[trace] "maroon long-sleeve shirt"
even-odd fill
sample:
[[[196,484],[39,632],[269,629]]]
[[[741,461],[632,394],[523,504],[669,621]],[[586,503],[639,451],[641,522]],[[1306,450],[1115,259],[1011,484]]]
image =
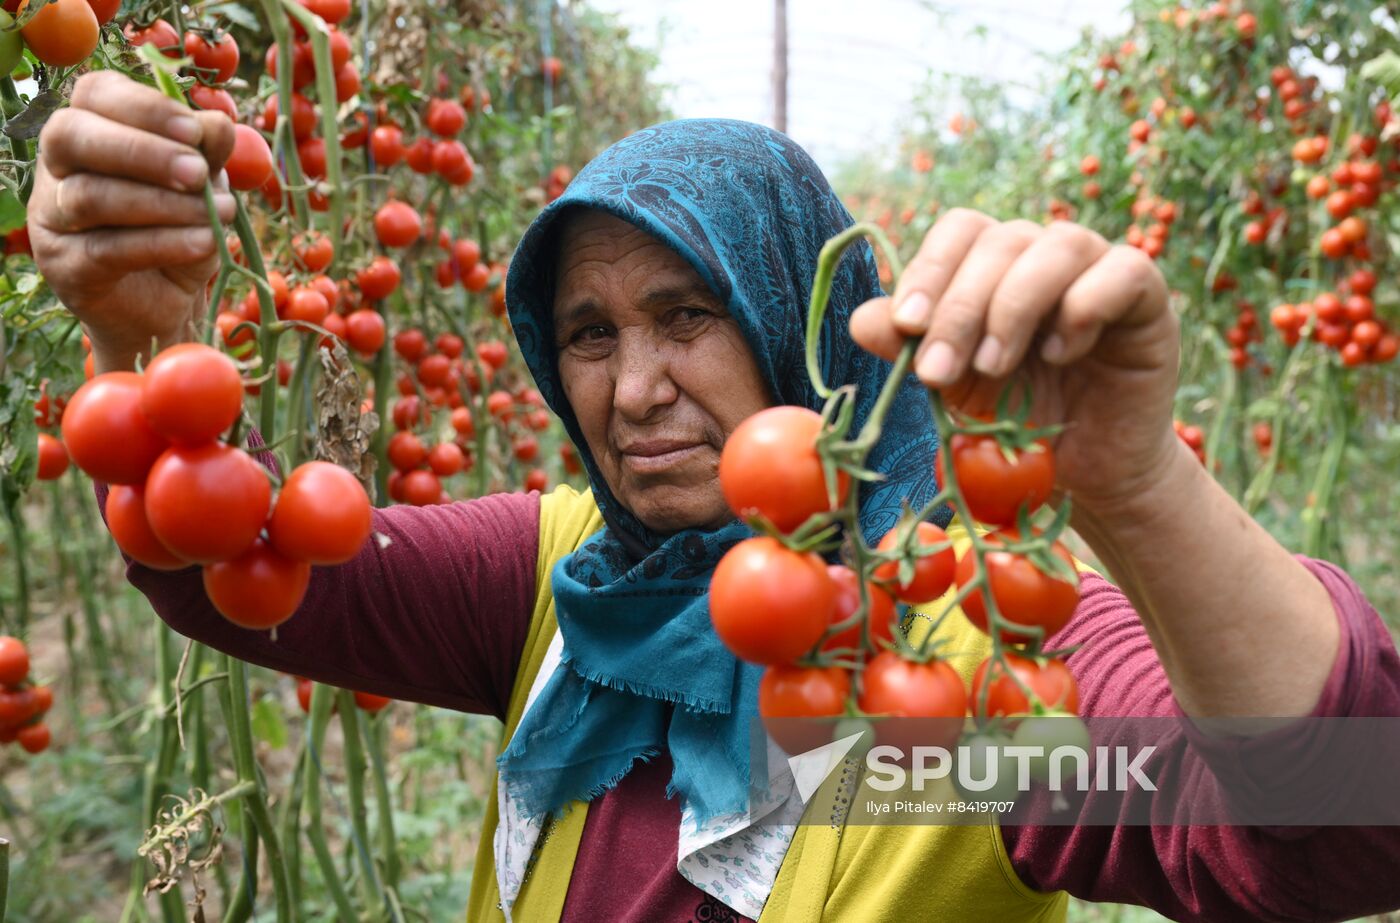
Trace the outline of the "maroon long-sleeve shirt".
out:
[[[502,494],[446,505],[375,510],[373,528],[390,541],[371,541],[359,556],[341,567],[315,567],[306,599],[294,617],[271,634],[238,629],[215,612],[204,594],[199,568],[162,573],[128,561],[127,576],[173,630],[250,662],[345,687],[504,719],[534,602],[540,502],[533,494]],[[1331,827],[1272,831],[1239,826],[1145,827],[1001,826],[1013,867],[1028,886],[1041,891],[1065,890],[1084,899],[1138,903],[1183,920],[1343,920],[1400,906],[1400,828]],[[663,795],[673,767],[665,755],[638,766],[589,810],[562,917],[564,922],[747,920],[686,881],[676,870],[680,807]],[[1079,608],[1052,646],[1085,645],[1067,659],[1080,687],[1083,714],[1174,716],[1181,714],[1139,618],[1121,591],[1100,577],[1085,575]],[[1400,716],[1400,658],[1382,621],[1350,578],[1331,564],[1299,558],[1329,591],[1341,626],[1341,647],[1314,716]],[[1187,776],[1206,776],[1211,762],[1247,760],[1249,746],[1187,732],[1180,739],[1176,768]],[[99,507],[107,490],[98,486]]]

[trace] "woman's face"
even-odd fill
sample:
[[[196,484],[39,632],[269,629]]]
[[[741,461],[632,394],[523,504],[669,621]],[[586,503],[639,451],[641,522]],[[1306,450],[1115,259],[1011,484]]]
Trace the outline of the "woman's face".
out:
[[[751,349],[724,305],[683,258],[654,237],[615,217],[590,209],[572,216],[561,234],[554,306],[555,344],[562,384],[591,452],[615,497],[650,529],[664,534],[691,527],[715,528],[732,518],[717,481],[720,452],[727,437],[744,419],[772,403]]]

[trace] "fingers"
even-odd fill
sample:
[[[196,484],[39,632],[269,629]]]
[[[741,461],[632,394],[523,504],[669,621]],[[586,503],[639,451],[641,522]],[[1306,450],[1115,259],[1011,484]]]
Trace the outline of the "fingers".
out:
[[[987,309],[984,337],[974,353],[973,367],[982,375],[1002,378],[1019,365],[1036,331],[1053,311],[1069,287],[1102,256],[1109,251],[1110,245],[1099,235],[1081,226],[1065,222],[1055,222],[1042,231],[1038,228],[1035,240],[1013,263],[998,282]]]
[[[40,143],[43,161],[56,179],[82,172],[127,178],[151,185],[186,192],[201,191],[210,174],[209,164],[198,150],[160,135],[129,126],[84,109],[70,108],[53,113],[41,134]]]
[[[969,209],[955,208],[942,217],[928,233],[915,256],[899,279],[894,298],[895,309],[892,318],[900,333],[911,336],[924,334],[933,315],[933,310],[980,233],[998,223],[989,216]]]
[[[1096,345],[1104,328],[1111,325],[1133,326],[1150,324],[1171,313],[1165,309],[1168,295],[1165,281],[1150,258],[1137,248],[1119,245],[1111,247],[1067,288],[1061,299],[1061,306],[1053,324],[1052,333],[1042,348],[1042,356],[1047,362],[1064,365],[1082,358]]]
[[[223,112],[190,110],[200,125],[200,148],[204,153],[210,172],[217,176],[231,155],[235,140],[234,125]]]
[[[175,192],[124,179],[79,172],[53,182],[53,208],[45,210],[41,218],[55,222],[54,230],[79,231],[109,226],[171,226],[208,224],[208,214],[203,194]],[[235,204],[231,193],[215,193],[215,203],[220,220],[226,223],[234,220]]]
[[[212,231],[207,225],[198,227],[148,227],[124,229],[101,229],[70,235],[65,258],[74,262],[80,261],[87,267],[105,268],[122,273],[190,264],[206,260],[216,252],[216,242]]]
[[[992,295],[1011,266],[1044,231],[1029,221],[1014,221],[989,227],[979,234],[937,302],[915,362],[915,370],[921,380],[933,387],[948,385],[961,378],[975,354],[979,364],[1000,364],[1003,347],[995,340],[984,340],[983,334]]]
[[[71,109],[93,113],[111,121],[140,131],[157,135],[189,147],[199,147],[203,139],[203,130],[209,124],[187,106],[166,96],[155,88],[141,84],[114,71],[95,71],[80,78],[75,85],[71,99]]]

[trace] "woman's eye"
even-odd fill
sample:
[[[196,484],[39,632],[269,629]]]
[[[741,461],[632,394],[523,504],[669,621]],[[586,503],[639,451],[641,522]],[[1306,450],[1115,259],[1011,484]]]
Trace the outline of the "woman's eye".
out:
[[[702,308],[685,306],[678,309],[676,313],[678,319],[682,321],[691,322],[702,319],[709,316],[710,312]]]
[[[579,329],[574,336],[574,340],[591,341],[595,341],[606,337],[610,334],[608,328],[602,325],[589,325]]]

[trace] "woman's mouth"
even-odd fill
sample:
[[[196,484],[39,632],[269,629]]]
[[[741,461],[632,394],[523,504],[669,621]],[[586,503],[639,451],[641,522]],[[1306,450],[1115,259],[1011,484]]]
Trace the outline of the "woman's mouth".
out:
[[[651,474],[661,472],[689,460],[693,455],[704,447],[704,443],[676,440],[651,440],[629,444],[621,450],[624,465],[632,472],[640,474]]]

